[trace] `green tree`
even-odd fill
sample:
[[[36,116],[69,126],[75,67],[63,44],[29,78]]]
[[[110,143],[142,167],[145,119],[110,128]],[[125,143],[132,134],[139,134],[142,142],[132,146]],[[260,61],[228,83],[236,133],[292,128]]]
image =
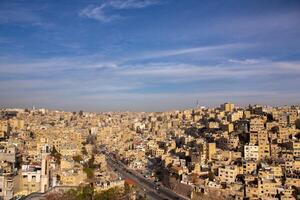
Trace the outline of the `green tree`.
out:
[[[55,158],[56,164],[58,164],[58,166],[61,162],[61,154],[57,151],[55,147],[53,145],[53,147],[50,154],[52,156]]]
[[[100,192],[96,192],[94,191],[94,187],[90,185],[85,185],[87,186],[82,186],[77,189],[72,189],[64,193],[62,197],[55,199],[58,200],[120,200],[125,198],[126,194],[123,189],[117,187],[111,188],[107,190]]]
[[[81,163],[79,162],[83,161],[83,158],[79,155],[75,155],[74,157],[73,155],[73,160],[76,162]]]
[[[85,167],[84,166],[83,170],[86,174],[88,179],[93,179],[94,177],[94,169],[93,168]]]

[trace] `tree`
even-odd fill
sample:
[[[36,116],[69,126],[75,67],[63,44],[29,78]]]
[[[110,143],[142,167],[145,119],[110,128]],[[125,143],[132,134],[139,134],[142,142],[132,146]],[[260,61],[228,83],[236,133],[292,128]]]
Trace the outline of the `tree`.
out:
[[[208,177],[210,181],[214,181],[215,177],[215,176],[214,172],[210,171],[209,170]]]
[[[97,194],[95,195],[95,199],[98,200],[118,200],[123,199],[122,197],[127,194],[125,193],[123,193],[120,188],[116,187],[115,187]]]
[[[267,122],[273,122],[274,120],[273,115],[268,113],[267,116]]]
[[[68,200],[86,200],[93,199],[94,195],[94,187],[90,185],[86,185],[86,186],[79,187],[78,189],[72,189],[64,193],[63,198],[61,200],[65,199]]]
[[[295,125],[297,129],[300,129],[300,119],[298,119],[295,121]]]
[[[45,198],[47,199],[45,200],[59,200],[63,199],[64,195],[65,194],[59,193],[49,193],[51,194],[47,194]]]
[[[94,177],[94,169],[93,168],[85,167],[84,166],[83,170],[86,174],[88,179],[93,179]]]
[[[30,130],[29,136],[30,138],[34,138],[35,136],[33,132],[31,131]]]
[[[54,157],[56,162],[56,164],[60,164],[61,160],[61,155],[56,149],[54,145],[51,151],[51,154],[50,155]]]
[[[216,140],[216,146],[221,149],[226,150],[228,150],[229,149],[228,144],[228,139],[227,139],[224,137],[220,137],[220,138]]]
[[[88,160],[88,164],[87,162],[89,168],[95,168],[95,167],[94,163],[95,159],[93,154],[92,157]]]
[[[88,153],[85,147],[82,147],[81,153],[84,155],[88,155]]]
[[[274,133],[274,134],[279,132],[279,127],[277,126],[275,126],[271,128],[271,132]]]
[[[89,179],[93,179],[94,177],[94,172],[96,165],[95,167],[94,161],[95,159],[93,154],[92,156],[88,161],[87,163],[84,163],[84,166],[83,171],[87,174],[87,178]]]
[[[68,191],[61,195],[55,195],[55,197],[58,197],[54,199],[52,198],[48,200],[52,200],[100,200],[117,200],[126,199],[124,198],[127,194],[125,191],[120,188],[116,187],[111,188],[107,190],[99,192],[95,192],[94,189],[94,187],[90,185],[85,185],[87,186],[82,186],[77,189],[72,189]]]
[[[73,156],[73,160],[76,162],[81,163],[79,162],[83,161],[83,158],[79,155],[75,155],[77,156]]]

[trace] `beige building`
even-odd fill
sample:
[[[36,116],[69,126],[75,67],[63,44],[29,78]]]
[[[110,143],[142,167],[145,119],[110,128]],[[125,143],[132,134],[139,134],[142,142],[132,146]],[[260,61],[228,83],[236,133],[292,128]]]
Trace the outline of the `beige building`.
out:
[[[18,194],[28,195],[28,194],[41,191],[41,166],[39,165],[23,165],[20,173],[16,182],[15,192]]]
[[[207,157],[208,161],[212,161],[211,160],[214,154],[215,156],[216,152],[216,143],[207,143]]]
[[[293,141],[293,153],[294,157],[300,157],[300,141]]]
[[[256,171],[257,167],[257,165],[256,161],[252,160],[248,160],[244,162],[243,165],[243,173],[246,174],[250,174]]]
[[[228,166],[220,167],[218,170],[218,177],[220,181],[220,182],[224,182],[230,184],[230,183],[234,183],[237,175],[238,175],[239,170],[237,166],[235,165],[226,165]]]
[[[14,182],[13,178],[14,178],[12,174],[1,174],[0,177],[0,199],[6,200],[10,200],[13,196],[14,192],[13,191]]]
[[[244,156],[245,160],[258,160],[259,156],[259,147],[256,145],[245,145],[244,148]]]
[[[10,128],[8,122],[9,121],[4,120],[6,121],[0,121],[0,138],[5,138],[8,134],[10,130]]]
[[[234,104],[232,103],[225,103],[221,105],[221,109],[225,111],[226,112],[232,112],[234,109]]]
[[[67,186],[77,186],[85,182],[85,181],[87,177],[85,173],[81,170],[80,171],[68,170],[63,172],[60,177],[60,185]]]

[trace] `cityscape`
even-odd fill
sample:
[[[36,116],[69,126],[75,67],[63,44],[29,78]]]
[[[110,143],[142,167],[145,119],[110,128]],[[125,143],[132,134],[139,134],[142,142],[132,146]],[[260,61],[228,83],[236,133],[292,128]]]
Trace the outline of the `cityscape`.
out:
[[[293,199],[299,198],[300,140],[300,106],[271,107],[258,105],[246,107],[237,107],[232,103],[225,103],[215,108],[201,107],[179,111],[157,112],[110,112],[102,113],[53,111],[45,109],[1,109],[0,133],[1,137],[1,198],[12,199],[16,197],[27,199],[165,199]]]
[[[0,0],[0,200],[296,200],[300,198],[300,0],[293,0],[86,0],[58,1],[40,0]]]

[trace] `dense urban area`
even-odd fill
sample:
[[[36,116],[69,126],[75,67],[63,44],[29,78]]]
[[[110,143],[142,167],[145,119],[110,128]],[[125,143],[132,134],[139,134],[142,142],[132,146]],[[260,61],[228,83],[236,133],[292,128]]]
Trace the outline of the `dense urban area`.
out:
[[[225,103],[215,108],[198,107],[180,111],[156,112],[109,112],[101,113],[83,112],[70,112],[41,109],[0,109],[0,199],[46,199],[50,200],[75,199],[128,199],[137,200],[184,199],[270,199],[291,200],[300,198],[300,181],[299,177],[300,167],[300,106],[273,107],[260,105],[238,107],[231,103]]]

